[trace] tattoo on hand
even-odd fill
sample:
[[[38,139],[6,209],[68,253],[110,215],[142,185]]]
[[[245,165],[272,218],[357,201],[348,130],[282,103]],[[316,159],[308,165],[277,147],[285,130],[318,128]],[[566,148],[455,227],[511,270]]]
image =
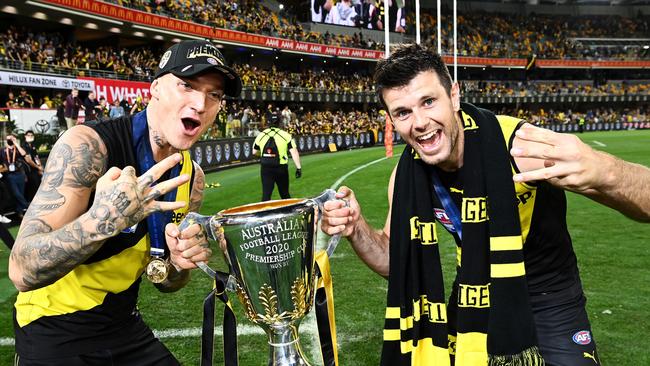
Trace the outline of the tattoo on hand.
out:
[[[124,215],[128,207],[130,206],[131,202],[127,196],[126,192],[121,192],[113,191],[110,196],[109,199],[113,205],[117,208],[120,213]]]

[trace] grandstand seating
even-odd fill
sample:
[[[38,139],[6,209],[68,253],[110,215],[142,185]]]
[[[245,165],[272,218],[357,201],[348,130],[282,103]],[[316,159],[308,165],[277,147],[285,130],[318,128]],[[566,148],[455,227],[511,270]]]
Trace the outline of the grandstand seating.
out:
[[[369,129],[376,129],[385,121],[373,108],[374,96],[371,74],[373,63],[367,62],[348,68],[320,64],[320,60],[300,60],[301,67],[295,67],[298,56],[288,62],[268,62],[263,66],[245,57],[227,57],[242,76],[245,91],[262,92],[247,95],[247,99],[228,104],[217,126],[206,133],[205,138],[228,137],[253,134],[256,128],[265,125],[266,113],[257,113],[244,123],[243,116],[246,105],[264,111],[265,99],[272,95],[280,106],[288,106],[295,111],[285,123],[291,131],[300,134],[355,133]],[[639,103],[608,103],[607,107],[593,105],[593,99],[576,104],[570,100],[544,101],[541,107],[525,97],[572,96],[622,96],[650,94],[650,74],[642,70],[634,73],[582,70],[577,79],[566,80],[562,69],[483,69],[472,67],[470,71],[461,71],[460,80],[463,96],[492,98],[487,103],[495,104],[504,111],[540,124],[567,123],[584,118],[589,122],[642,121],[647,114],[647,108],[639,107]],[[503,58],[530,58],[534,53],[537,58],[610,58],[630,60],[646,60],[649,52],[638,45],[629,48],[623,40],[620,47],[609,47],[586,39],[609,37],[639,38],[648,33],[646,17],[628,18],[617,16],[577,16],[519,15],[477,12],[459,15],[459,53],[464,56]],[[106,32],[104,43],[76,42],[70,30],[45,31],[36,25],[32,29],[17,21],[0,28],[0,67],[21,72],[40,72],[48,74],[150,81],[162,51],[167,46],[162,42],[149,42],[144,47],[121,47],[118,39],[110,40],[110,34]],[[362,37],[310,32],[290,14],[276,12],[251,0],[237,2],[112,0],[115,4],[201,24],[288,39],[361,48],[382,46],[365,42]],[[422,18],[423,40],[430,45],[435,44],[435,19],[425,12]],[[443,50],[451,49],[451,22],[443,19]],[[294,99],[266,93],[319,93],[319,98]],[[33,90],[37,107],[46,96],[57,103],[52,91]],[[5,105],[12,87],[0,87],[0,101]],[[364,95],[373,98],[341,99],[329,98],[343,95]],[[225,51],[237,56],[237,52],[226,45]],[[308,112],[296,113],[301,107]]]

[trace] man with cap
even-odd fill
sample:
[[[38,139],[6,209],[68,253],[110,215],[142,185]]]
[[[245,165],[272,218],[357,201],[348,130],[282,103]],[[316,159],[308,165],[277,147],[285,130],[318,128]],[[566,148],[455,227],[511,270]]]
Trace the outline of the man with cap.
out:
[[[25,216],[10,257],[9,276],[20,292],[15,303],[14,320],[17,365],[75,365],[98,364],[133,365],[179,365],[178,361],[154,335],[141,318],[136,306],[142,274],[162,292],[176,291],[187,283],[197,262],[209,260],[211,252],[199,225],[192,225],[180,232],[177,225],[187,212],[200,210],[204,186],[204,172],[191,159],[187,151],[213,122],[225,95],[237,97],[241,90],[241,80],[234,70],[227,66],[221,53],[208,41],[184,41],[174,45],[163,54],[150,89],[151,101],[145,110],[133,116],[75,126],[62,135],[52,149],[44,171],[43,181]]]

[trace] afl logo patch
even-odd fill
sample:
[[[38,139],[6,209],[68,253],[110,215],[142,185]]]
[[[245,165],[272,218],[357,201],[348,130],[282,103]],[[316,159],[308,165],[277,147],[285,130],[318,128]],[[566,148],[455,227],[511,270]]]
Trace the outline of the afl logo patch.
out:
[[[584,330],[578,332],[574,334],[572,338],[575,343],[581,345],[586,345],[591,343],[591,336],[589,331]]]
[[[159,64],[159,68],[163,69],[168,62],[171,56],[172,52],[173,51],[168,51],[164,53],[161,59]]]

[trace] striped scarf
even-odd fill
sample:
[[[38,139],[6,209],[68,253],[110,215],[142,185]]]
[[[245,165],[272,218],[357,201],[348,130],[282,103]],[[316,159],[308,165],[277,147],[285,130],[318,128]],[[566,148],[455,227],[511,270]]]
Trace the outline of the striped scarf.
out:
[[[432,167],[421,161],[413,150],[407,147],[400,160],[396,174],[390,230],[390,267],[384,337],[381,365],[488,366],[544,366],[544,361],[539,353],[532,312],[529,302],[525,272],[522,239],[509,155],[497,119],[491,112],[463,103],[461,107],[464,113],[463,125],[465,139],[463,177],[464,185],[461,214],[462,228],[462,254],[448,307],[446,303],[433,206]]]

